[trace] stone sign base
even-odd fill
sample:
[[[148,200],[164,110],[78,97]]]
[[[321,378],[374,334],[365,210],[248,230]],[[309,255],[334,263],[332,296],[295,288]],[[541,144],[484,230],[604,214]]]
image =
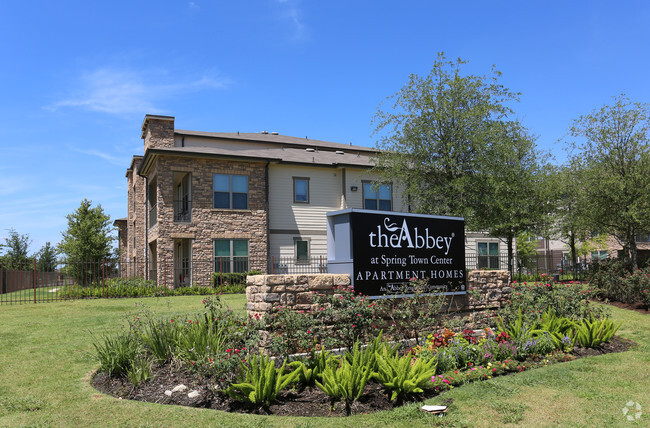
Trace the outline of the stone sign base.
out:
[[[333,295],[335,286],[347,286],[351,284],[349,274],[306,274],[304,275],[260,275],[248,276],[246,290],[248,314],[252,316],[256,314],[263,316],[274,308],[282,307],[298,311],[317,309],[312,306],[314,292]],[[500,270],[475,270],[469,272],[467,278],[468,294],[453,296],[453,305],[459,312],[475,312],[500,308],[508,301],[511,292],[509,272]]]

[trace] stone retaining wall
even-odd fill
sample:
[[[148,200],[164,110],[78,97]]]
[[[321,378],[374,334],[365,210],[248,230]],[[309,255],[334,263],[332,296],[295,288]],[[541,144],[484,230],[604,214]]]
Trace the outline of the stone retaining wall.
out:
[[[351,284],[349,275],[333,274],[307,274],[305,275],[262,275],[248,276],[246,292],[247,298],[247,310],[249,315],[259,314],[263,315],[271,311],[273,307],[281,306],[295,310],[312,310],[313,292],[334,294],[334,286],[347,286]],[[511,292],[509,271],[487,271],[475,270],[468,273],[467,284],[469,291],[466,295],[454,296],[455,305],[459,310],[464,312],[469,311],[473,312],[499,308],[508,300]]]

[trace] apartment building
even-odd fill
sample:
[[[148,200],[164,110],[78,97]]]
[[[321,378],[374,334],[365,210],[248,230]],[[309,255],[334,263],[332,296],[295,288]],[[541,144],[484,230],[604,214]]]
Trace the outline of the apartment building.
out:
[[[281,135],[275,132],[247,133],[219,133],[179,130],[174,128],[174,117],[147,115],[143,121],[141,137],[144,141],[144,155],[134,156],[126,174],[128,185],[128,216],[117,221],[124,275],[145,277],[172,286],[209,283],[212,273],[253,270],[284,271],[297,266],[306,271],[316,272],[327,264],[326,231],[326,212],[348,208],[360,208],[390,211],[409,211],[403,203],[399,186],[389,183],[377,183],[378,176],[370,171],[376,151],[370,148]]]
[[[181,130],[174,128],[174,116],[146,115],[142,124],[144,155],[135,155],[126,173],[128,188],[127,217],[115,221],[119,236],[122,275],[153,279],[168,286],[208,284],[213,273],[258,270],[264,272],[322,272],[327,264],[326,213],[347,208],[410,212],[410,207],[403,200],[399,183],[380,182],[377,174],[371,171],[377,151],[371,148],[282,135],[275,132],[245,133],[222,133]],[[502,240],[479,233],[467,233],[465,239],[466,254],[473,256],[475,267],[500,268],[506,246]]]

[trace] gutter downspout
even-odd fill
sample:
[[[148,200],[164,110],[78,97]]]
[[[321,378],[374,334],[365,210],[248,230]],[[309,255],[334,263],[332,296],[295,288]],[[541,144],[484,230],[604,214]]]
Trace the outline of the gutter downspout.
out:
[[[149,192],[148,177],[144,177],[145,179],[145,199],[144,203],[145,213],[145,240],[144,244],[145,268],[145,279],[149,280],[148,253],[148,244],[149,214],[148,210]]]
[[[267,246],[266,257],[266,273],[268,274],[270,270],[269,265],[271,259],[270,236],[270,220],[269,197],[269,169],[270,161],[267,161],[265,168],[265,200],[266,222],[266,242]]]

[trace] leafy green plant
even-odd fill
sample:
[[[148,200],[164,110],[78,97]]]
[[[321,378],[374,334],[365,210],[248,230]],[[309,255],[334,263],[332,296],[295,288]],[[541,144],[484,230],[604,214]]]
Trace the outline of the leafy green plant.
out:
[[[314,320],[310,313],[295,311],[289,308],[277,307],[272,309],[271,313],[264,319],[267,321],[267,329],[270,330],[270,338],[269,349],[276,355],[287,357],[291,354],[303,352],[307,351],[313,343],[316,327]]]
[[[439,318],[447,297],[441,294],[428,294],[432,291],[428,287],[428,279],[414,279],[400,289],[399,294],[407,296],[399,299],[387,299],[383,304],[388,306],[387,313],[390,324],[390,332],[393,337],[400,339],[407,339],[414,338],[417,343],[421,343],[421,339],[438,328],[442,322]]]
[[[602,343],[609,341],[620,327],[622,323],[617,324],[609,319],[597,320],[592,317],[588,320],[584,320],[576,326],[575,333],[576,342],[581,346],[587,348],[592,348],[596,347]]]
[[[338,356],[331,355],[330,351],[324,351],[318,352],[313,349],[310,352],[309,357],[291,362],[288,366],[299,371],[299,379],[302,384],[307,386],[314,385],[316,379],[322,378],[322,373],[326,367],[334,364],[338,364]]]
[[[540,336],[546,332],[556,349],[565,350],[568,346],[565,338],[570,337],[570,336],[576,325],[576,323],[564,317],[558,317],[553,309],[548,309],[542,316],[538,331],[536,332],[535,337]]]
[[[175,327],[174,323],[168,320],[159,320],[157,321],[149,319],[145,324],[141,334],[142,340],[147,348],[153,355],[155,359],[158,363],[163,363],[170,360],[173,356],[173,352],[178,341],[178,331]]]
[[[151,361],[148,357],[141,356],[132,361],[132,364],[128,368],[125,373],[127,378],[131,383],[134,387],[138,387],[144,382],[151,378]]]
[[[300,371],[296,370],[285,374],[286,360],[280,369],[276,369],[273,361],[266,356],[258,356],[254,355],[251,359],[248,365],[242,362],[242,368],[243,378],[240,383],[232,384],[225,390],[226,394],[238,400],[262,406],[267,409],[271,402],[275,400],[278,394],[290,384],[298,379]]]
[[[188,320],[177,327],[178,331],[178,338],[176,342],[175,355],[182,360],[196,363],[198,361],[205,361],[216,354],[225,350],[225,346],[226,338],[220,328],[216,327],[213,322],[199,319],[200,320]]]
[[[534,332],[537,332],[536,325],[530,326],[524,319],[522,311],[519,309],[518,317],[506,323],[500,315],[498,317],[497,326],[499,330],[505,332],[513,341],[520,342],[524,342],[531,338]]]
[[[314,303],[318,308],[312,312],[315,322],[316,334],[324,348],[346,347],[350,350],[356,341],[366,341],[370,337],[374,336],[381,326],[382,318],[378,312],[379,306],[378,301],[371,301],[360,295],[355,295],[352,289],[348,287],[338,286],[334,288],[334,294],[314,294]]]
[[[100,364],[100,371],[104,372],[110,377],[118,377],[126,374],[142,350],[140,344],[132,334],[128,332],[124,332],[115,336],[103,336],[99,339],[95,339],[93,343],[95,350],[95,356]]]
[[[415,358],[409,353],[401,357],[397,356],[387,357],[380,355],[376,355],[378,369],[373,375],[373,379],[379,383],[388,390],[392,391],[391,400],[397,400],[400,405],[404,398],[412,394],[424,392],[424,388],[431,386],[431,379],[436,375],[436,359],[427,360],[419,358]]]
[[[338,367],[334,368],[328,364],[322,374],[322,383],[317,380],[315,382],[316,386],[328,395],[333,400],[344,400],[346,413],[347,415],[351,415],[351,404],[361,396],[365,387],[373,372],[370,367],[367,366],[368,358],[365,354],[359,351],[359,343],[355,342],[352,353],[351,352],[352,359],[351,363],[347,358],[341,358]]]

